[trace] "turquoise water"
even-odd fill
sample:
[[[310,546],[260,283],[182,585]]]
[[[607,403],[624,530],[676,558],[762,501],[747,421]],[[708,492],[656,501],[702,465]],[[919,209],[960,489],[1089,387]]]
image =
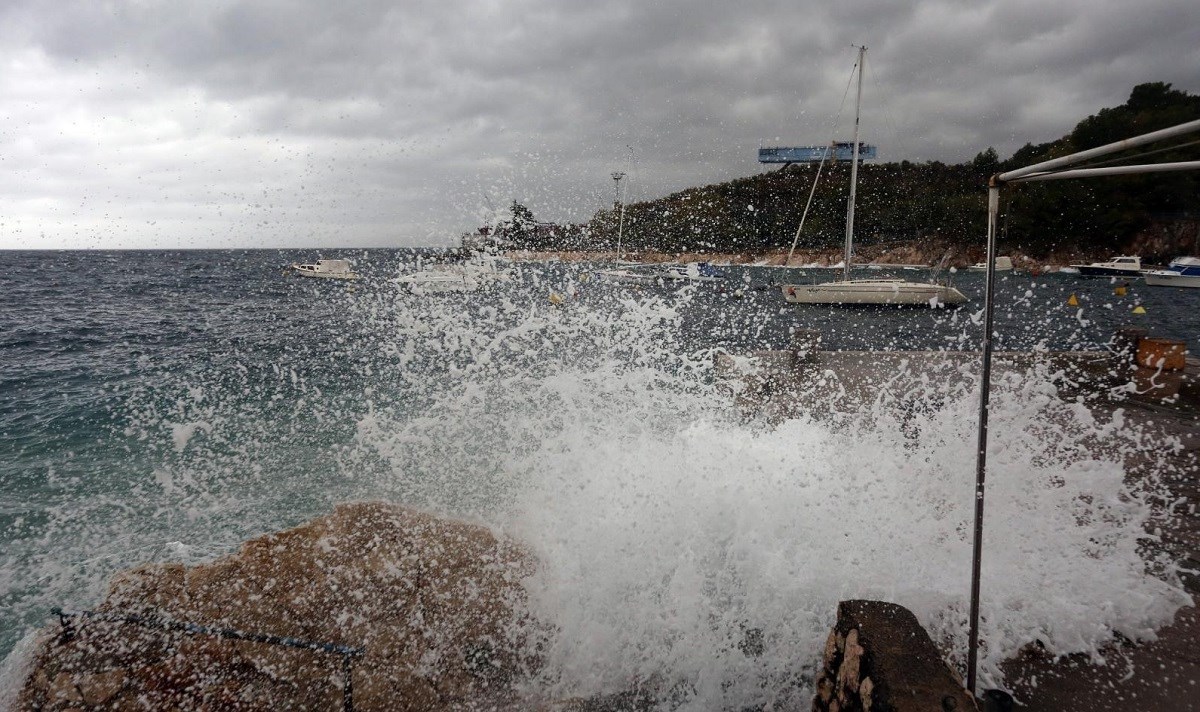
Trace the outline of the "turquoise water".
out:
[[[530,491],[601,456],[613,462],[636,452],[644,465],[693,435],[695,423],[707,423],[730,450],[761,437],[722,416],[708,369],[714,351],[783,347],[792,327],[819,329],[831,349],[974,349],[980,341],[981,274],[956,274],[955,283],[973,300],[962,309],[893,311],[789,306],[769,283],[785,274],[767,268],[731,268],[728,287],[631,292],[581,280],[582,265],[519,265],[517,279],[490,293],[422,297],[400,294],[387,281],[429,253],[377,250],[324,256],[353,258],[364,279],[355,285],[284,277],[280,267],[315,255],[274,251],[92,252],[6,252],[0,278],[0,657],[29,631],[46,623],[51,606],[88,607],[99,601],[113,572],[146,561],[202,561],[229,551],[246,538],[302,522],[347,499],[384,499],[520,528],[535,520],[562,528],[551,503],[572,498]],[[1113,282],[1064,276],[1003,275],[998,286],[997,348],[1099,349],[1120,326],[1141,325],[1157,335],[1187,340],[1192,353],[1200,352],[1200,290],[1153,289],[1135,283],[1125,297],[1115,295]],[[931,452],[958,464],[963,448],[942,444]],[[549,304],[550,292],[574,295],[561,309]],[[791,457],[786,440],[771,444],[782,462]],[[587,503],[576,503],[569,516],[586,519]],[[599,403],[614,409],[613,419],[598,419]],[[742,464],[735,456],[724,467],[735,477]],[[1081,307],[1065,305],[1073,292]]]

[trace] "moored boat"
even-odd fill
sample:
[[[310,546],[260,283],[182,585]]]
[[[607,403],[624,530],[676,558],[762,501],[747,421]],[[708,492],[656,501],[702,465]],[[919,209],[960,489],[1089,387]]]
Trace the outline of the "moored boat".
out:
[[[1007,256],[996,256],[994,271],[1009,271],[1013,270],[1013,264],[1011,258]],[[968,271],[986,271],[987,267],[986,262],[980,262],[967,267]]]
[[[1139,256],[1119,256],[1105,262],[1096,262],[1088,264],[1072,264],[1071,267],[1077,269],[1081,276],[1097,276],[1138,277],[1142,274],[1141,260]]]
[[[942,284],[913,282],[896,279],[858,279],[807,285],[793,284],[783,286],[784,299],[789,303],[900,306],[925,306],[960,305],[968,300],[957,288]]]
[[[1147,285],[1158,286],[1200,288],[1200,257],[1185,256],[1174,259],[1165,270],[1149,270],[1142,273]]]
[[[400,276],[393,282],[406,291],[420,295],[435,293],[479,291],[493,286],[500,282],[509,281],[512,277],[511,269],[507,267],[507,260],[487,254],[477,254],[467,261],[454,264],[439,265],[432,268]]]
[[[345,259],[320,259],[313,263],[293,263],[285,269],[286,273],[305,277],[347,280],[357,280],[360,276],[352,270],[352,263]]]
[[[711,282],[723,280],[726,276],[723,272],[707,262],[700,262],[681,265],[674,265],[666,267],[660,274],[663,279],[705,282]]]
[[[867,279],[855,280],[850,278],[853,254],[854,220],[858,167],[860,159],[859,121],[866,47],[859,47],[857,67],[858,80],[853,137],[843,265],[843,279],[836,281],[811,284],[785,284],[780,286],[786,302],[801,304],[898,306],[904,305],[936,307],[963,304],[968,300],[963,293],[947,283],[913,282],[897,279]]]

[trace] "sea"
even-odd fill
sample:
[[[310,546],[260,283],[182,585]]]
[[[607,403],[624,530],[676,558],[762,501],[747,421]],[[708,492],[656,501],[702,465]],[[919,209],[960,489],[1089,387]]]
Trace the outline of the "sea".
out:
[[[512,280],[476,293],[417,296],[400,290],[392,280],[445,256],[437,250],[324,250],[320,256],[350,258],[363,278],[352,283],[285,276],[284,265],[314,260],[316,250],[14,251],[0,253],[0,653],[14,670],[53,607],[84,609],[98,604],[113,573],[144,562],[204,562],[228,553],[248,538],[300,524],[348,500],[384,500],[486,524],[525,543],[541,563],[526,585],[534,617],[551,623],[559,638],[546,651],[545,687],[573,696],[619,690],[633,678],[683,682],[697,708],[760,706],[821,648],[840,599],[875,596],[907,605],[960,665],[966,633],[977,389],[938,394],[916,433],[881,400],[870,412],[763,422],[736,411],[713,369],[716,356],[788,347],[795,329],[819,330],[825,350],[978,350],[982,341],[982,273],[946,274],[971,300],[959,309],[861,309],[785,304],[777,284],[831,278],[830,271],[730,265],[723,283],[633,289],[595,281],[597,263],[516,263]],[[1095,651],[1117,631],[1134,638],[1167,623],[1182,601],[1178,578],[1141,548],[1156,491],[1127,482],[1119,454],[1171,448],[1117,418],[1106,422],[1075,399],[1055,399],[1063,375],[1048,371],[996,384],[988,520],[998,523],[985,540],[983,680],[1000,683],[999,661],[1036,637],[1058,652]],[[1116,330],[1133,325],[1200,351],[1200,292],[1066,274],[1001,273],[996,284],[995,347],[1000,350],[1105,350]],[[731,643],[749,623],[765,631],[763,655],[750,660]],[[1089,448],[1100,437],[1115,447]]]

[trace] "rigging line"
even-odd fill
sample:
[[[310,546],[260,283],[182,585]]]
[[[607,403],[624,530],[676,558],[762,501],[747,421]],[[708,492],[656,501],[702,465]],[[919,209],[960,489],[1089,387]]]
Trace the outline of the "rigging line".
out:
[[[832,146],[836,140],[837,128],[844,110],[849,92],[853,82],[855,72],[858,64],[857,59],[849,75],[842,100],[831,127],[831,136],[828,145],[832,148],[824,153],[818,167],[802,216],[794,236],[784,267],[790,264],[813,200],[816,188],[827,160],[833,152]]]
[[[878,104],[880,108],[879,110],[885,130],[893,142],[893,145],[898,145],[899,141],[899,131],[886,102],[880,101]],[[867,72],[870,85],[876,96],[883,96],[881,86],[869,63],[863,64]]]

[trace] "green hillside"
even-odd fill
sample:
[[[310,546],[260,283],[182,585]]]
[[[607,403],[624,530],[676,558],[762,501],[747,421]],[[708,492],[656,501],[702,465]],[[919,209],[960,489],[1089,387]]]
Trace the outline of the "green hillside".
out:
[[[979,245],[986,229],[985,188],[989,175],[1200,118],[1200,97],[1162,83],[1136,85],[1126,103],[1082,119],[1070,134],[1048,143],[1026,145],[1002,162],[993,148],[983,149],[972,161],[961,164],[896,162],[860,165],[855,238],[857,245],[910,243],[935,240],[951,244]],[[1076,248],[1091,252],[1122,251],[1152,225],[1195,222],[1200,216],[1200,173],[1189,172],[1022,184],[1006,189],[1001,248],[1036,255]],[[817,170],[815,164],[793,166],[720,184],[705,186],[626,206],[622,240],[627,251],[696,252],[760,252],[787,248],[792,241]],[[825,167],[799,244],[806,248],[834,248],[842,243],[850,165],[838,164]],[[551,230],[510,229],[509,238],[515,248],[547,250],[616,248],[617,211],[601,210],[587,225]],[[1200,136],[1171,141],[1168,149],[1139,159],[1148,163],[1200,159]]]

